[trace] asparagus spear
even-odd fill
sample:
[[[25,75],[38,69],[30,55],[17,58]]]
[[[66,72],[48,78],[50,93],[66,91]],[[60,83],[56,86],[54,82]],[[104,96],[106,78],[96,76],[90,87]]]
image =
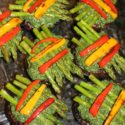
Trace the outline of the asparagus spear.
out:
[[[5,91],[7,90],[1,89],[0,91],[0,95],[4,98],[11,103],[15,105],[17,104],[17,100],[16,100]]]
[[[23,92],[21,92],[14,86],[10,83],[7,83],[6,86],[7,90],[8,89],[18,96],[21,97],[22,93]]]
[[[23,6],[21,5],[9,4],[9,9],[12,10],[22,10]]]
[[[1,48],[3,56],[7,63],[11,62],[10,61],[10,57],[9,53],[5,47],[4,46],[2,47]]]

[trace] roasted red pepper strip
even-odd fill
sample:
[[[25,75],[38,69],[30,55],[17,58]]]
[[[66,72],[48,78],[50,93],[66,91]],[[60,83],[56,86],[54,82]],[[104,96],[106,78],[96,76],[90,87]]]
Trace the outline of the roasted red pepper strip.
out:
[[[109,40],[108,35],[104,35],[95,42],[91,45],[87,47],[83,50],[80,52],[80,56],[85,56],[86,55],[91,51],[102,45]]]
[[[63,50],[57,54],[51,59],[49,60],[39,67],[39,70],[41,74],[44,74],[47,69],[49,68],[55,63],[59,60],[65,55],[69,52],[67,51],[69,50],[65,49]]]
[[[27,120],[24,124],[25,125],[27,125],[33,121],[40,113],[53,103],[54,103],[55,99],[54,101],[54,98],[50,98],[48,99],[39,106],[32,114]]]
[[[0,47],[4,45],[8,42],[15,36],[19,33],[21,29],[20,28],[18,25],[17,27],[16,27],[1,37],[0,38]]]
[[[106,97],[110,91],[112,89],[113,85],[111,82],[102,92],[96,99],[91,107],[89,111],[93,116],[93,117],[97,117],[96,116],[98,112]]]
[[[40,80],[34,80],[34,81],[29,84],[29,85],[23,93],[23,94],[18,103],[16,106],[16,110],[19,111],[19,110],[26,99],[28,95],[34,86],[36,86],[39,82],[40,84]]]
[[[119,50],[121,46],[118,42],[118,44],[104,57],[98,64],[99,64],[100,68],[104,68],[109,61],[110,63],[110,61],[113,57]]]
[[[54,43],[58,42],[59,39],[58,39],[54,37],[49,37],[40,41],[36,44],[35,45],[32,49],[31,52],[33,54],[36,48],[41,44],[45,42],[46,42],[50,41]]]
[[[108,16],[107,15],[102,9],[97,6],[99,5],[95,5],[97,4],[91,0],[80,0],[80,1],[85,3],[92,7],[94,9],[105,19],[107,19]]]
[[[31,13],[39,6],[41,5],[44,0],[37,0],[29,9],[28,11]]]
[[[7,11],[3,12],[0,16],[0,22],[1,22],[5,19],[10,16],[11,12],[10,11]]]
[[[111,11],[114,11],[117,15],[118,11],[117,9],[111,0],[104,0],[105,3],[109,6],[111,6],[109,7],[113,10]]]

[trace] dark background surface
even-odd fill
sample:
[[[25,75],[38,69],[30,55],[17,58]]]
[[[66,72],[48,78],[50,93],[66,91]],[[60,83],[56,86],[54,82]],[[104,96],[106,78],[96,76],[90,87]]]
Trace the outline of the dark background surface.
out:
[[[25,60],[26,56],[24,55],[19,54],[19,60],[15,62],[12,60],[10,64],[6,64],[3,60],[4,59],[0,59],[0,90],[4,85],[6,82],[11,81],[14,79],[15,74],[24,74],[26,75],[25,71],[26,67],[26,62]],[[119,16],[117,20],[114,23],[110,24],[109,28],[105,30],[107,31],[110,36],[113,36],[119,40],[120,43],[121,41],[122,46],[121,50],[121,54],[125,57],[125,9],[124,4],[125,6],[125,0],[119,0],[117,6],[119,10]],[[67,115],[67,120],[62,122],[65,125],[79,125],[79,123],[75,121],[72,112],[72,99],[76,93],[75,92],[72,88],[73,88],[73,84],[72,84],[67,81],[66,81],[64,90],[62,94],[62,98],[64,99],[66,103],[69,107],[69,111]],[[72,25],[75,23],[71,22],[67,22],[61,21],[60,23],[56,24],[56,28],[53,29],[54,32],[56,32],[61,28],[62,29],[60,33],[59,31],[58,33],[70,39],[74,34],[74,33],[72,30]],[[6,118],[4,114],[4,102],[0,97],[0,125],[8,125],[9,123]],[[0,0],[0,10],[5,10],[6,7],[8,7],[8,3],[14,1],[8,0]],[[122,86],[125,86],[125,75],[118,77],[118,82],[121,83]],[[70,8],[74,5],[76,0],[69,0],[71,3],[69,8]],[[77,82],[77,80],[74,81]]]

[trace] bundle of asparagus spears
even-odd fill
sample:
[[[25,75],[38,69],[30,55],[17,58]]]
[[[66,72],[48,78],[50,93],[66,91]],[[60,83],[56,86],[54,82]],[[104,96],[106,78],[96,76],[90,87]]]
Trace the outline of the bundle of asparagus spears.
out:
[[[51,84],[54,89],[57,93],[60,93],[60,88],[62,88],[63,84],[63,78],[66,77],[69,81],[73,82],[73,78],[72,74],[76,74],[81,77],[83,77],[83,74],[81,70],[78,66],[74,64],[73,60],[73,56],[70,51],[70,50],[67,46],[68,41],[60,36],[56,36],[53,34],[51,32],[45,25],[43,26],[42,27],[42,31],[37,30],[39,29],[34,28],[33,31],[37,38],[35,41],[35,43],[31,42],[28,38],[24,37],[23,41],[20,44],[20,45],[29,55],[28,60],[27,58],[28,64],[28,69],[27,69],[29,76],[33,79],[48,80]]]
[[[104,28],[105,24],[108,24],[112,22],[117,18],[118,14],[117,9],[114,4],[118,1],[116,0],[103,0],[105,1],[99,0],[80,0],[76,6],[69,11],[73,14],[77,13],[75,14],[78,15],[74,18],[78,21],[83,20],[88,24],[91,26],[94,26],[96,28]]]
[[[67,21],[71,20],[71,17],[69,15],[69,11],[65,9],[69,3],[68,4],[68,0],[37,0],[16,0],[15,3],[16,4],[11,4],[10,3],[9,8],[12,12],[11,16],[14,17],[19,17],[24,20],[28,22],[34,27],[38,28],[42,25],[44,24],[51,27],[57,22],[60,20],[67,20]]]
[[[11,113],[15,120],[20,122],[23,123],[24,123],[24,125],[30,124],[31,125],[41,125],[41,123],[45,125],[53,125],[55,124],[60,125],[62,124],[60,120],[54,116],[57,113],[60,117],[65,118],[66,118],[66,113],[68,109],[66,105],[60,100],[55,97],[51,92],[49,88],[48,89],[44,82],[42,82],[39,80],[30,81],[28,78],[24,77],[21,75],[16,75],[16,79],[12,82],[14,83],[7,83],[5,87],[6,88],[4,88],[0,90],[0,94],[5,100],[9,101]],[[14,96],[11,95],[13,94]]]
[[[21,49],[22,48],[18,47],[20,39],[21,41],[22,36],[22,32],[23,32],[20,27],[20,25],[22,22],[22,20],[21,19],[16,17],[12,18],[11,16],[11,12],[9,11],[3,11],[5,12],[0,12],[0,57],[5,57],[3,58],[7,61],[5,62],[9,62],[10,61],[10,57],[12,54],[13,59],[16,60],[17,58],[17,48],[21,50]]]
[[[125,109],[125,105],[123,105],[125,101],[125,90],[123,90],[123,88],[109,81],[101,81],[97,79],[94,75],[90,75],[89,78],[90,79],[92,83],[82,82],[81,81],[79,85],[75,85],[75,89],[81,93],[80,96],[76,96],[73,100],[79,104],[78,109],[82,118],[86,120],[92,125],[103,125],[101,124],[108,125],[124,125]],[[95,84],[92,84],[93,83]]]
[[[100,69],[104,69],[113,80],[116,80],[116,76],[114,70],[119,74],[122,74],[122,71],[125,72],[125,59],[121,56],[119,54],[120,45],[117,40],[113,38],[109,38],[108,35],[103,32],[99,33],[101,34],[98,33],[90,27],[87,23],[82,20],[77,23],[77,26],[74,27],[74,29],[79,36],[80,34],[80,40],[74,37],[72,40],[76,45],[77,43],[76,53],[76,57],[80,66],[85,70],[92,72],[96,72]]]

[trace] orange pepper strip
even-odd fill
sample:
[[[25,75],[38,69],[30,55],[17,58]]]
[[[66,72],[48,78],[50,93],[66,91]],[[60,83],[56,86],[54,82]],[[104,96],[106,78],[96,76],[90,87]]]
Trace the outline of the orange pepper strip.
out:
[[[122,90],[114,105],[111,110],[108,117],[107,118],[104,124],[105,125],[110,125],[111,122],[114,118],[122,106],[125,102],[125,90]]]
[[[41,96],[42,93],[46,87],[46,85],[44,84],[40,86],[40,87],[30,99],[25,106],[21,109],[20,113],[25,115],[29,115],[29,114],[32,110],[37,102]]]
[[[56,1],[57,0],[44,0],[46,1],[42,3],[35,12],[34,15],[36,18],[36,19],[40,19],[46,12]]]
[[[118,14],[113,11],[112,10],[108,5],[101,0],[92,0],[96,3],[108,13],[112,16],[113,19],[116,19],[118,15],[116,15]]]
[[[34,1],[32,0],[27,0],[23,7],[23,11],[26,12],[27,12],[30,7],[30,4]]]
[[[8,22],[2,26],[0,28],[0,38],[2,36],[14,28],[21,23],[22,23],[22,20],[19,18],[15,18],[17,17],[13,18]]]
[[[31,62],[35,62],[39,59],[46,55],[47,53],[51,52],[51,51],[56,49],[60,47],[61,46],[63,46],[66,40],[64,39],[62,39],[58,41],[57,42],[50,45],[43,50],[30,60]]]
[[[85,62],[86,66],[90,66],[96,61],[100,58],[101,58],[107,54],[114,46],[118,43],[117,40],[116,40],[113,38],[110,39],[99,48],[86,59]]]

